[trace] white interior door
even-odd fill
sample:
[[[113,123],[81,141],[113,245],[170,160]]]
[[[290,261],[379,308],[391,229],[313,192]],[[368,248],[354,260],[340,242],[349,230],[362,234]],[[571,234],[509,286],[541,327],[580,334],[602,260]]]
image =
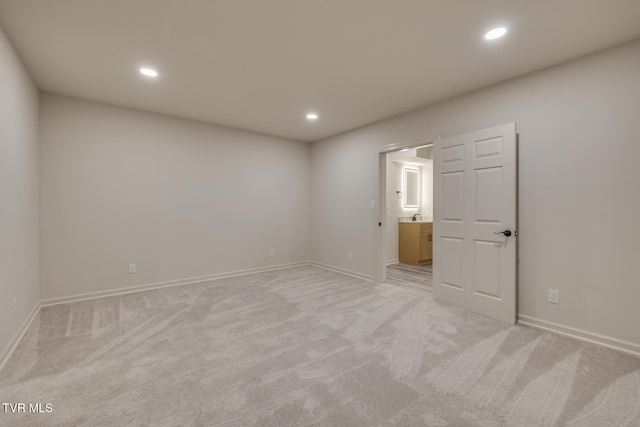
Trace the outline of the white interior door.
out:
[[[514,324],[516,320],[516,179],[517,175],[515,122],[500,126],[439,140],[434,143],[434,255],[433,294],[435,299],[484,315]]]

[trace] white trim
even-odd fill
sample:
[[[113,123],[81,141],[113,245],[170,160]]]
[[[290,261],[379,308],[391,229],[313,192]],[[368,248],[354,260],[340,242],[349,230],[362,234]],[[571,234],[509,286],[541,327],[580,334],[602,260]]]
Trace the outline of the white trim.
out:
[[[386,281],[386,266],[384,261],[386,240],[387,221],[386,198],[386,164],[387,162],[385,153],[380,152],[377,156],[378,165],[376,169],[377,196],[378,204],[378,208],[374,217],[373,228],[373,253],[374,257],[373,264],[373,281],[377,284],[382,283]]]
[[[386,263],[387,266],[393,264],[399,263],[399,259],[393,259],[391,260],[387,260]]]
[[[331,271],[343,274],[360,279],[370,282],[374,282],[373,276],[363,274],[349,270],[336,267],[325,264],[319,263],[311,260],[310,265],[325,269]]]
[[[386,145],[378,148],[378,153],[384,154],[405,149],[409,149],[414,148],[431,145],[437,140],[443,139],[444,135],[445,134],[441,133],[436,135],[429,138],[420,138],[402,141]]]
[[[93,299],[109,296],[121,295],[149,290],[177,286],[199,283],[207,281],[271,271],[298,266],[309,265],[310,261],[302,261],[293,263],[281,264],[273,266],[254,268],[229,272],[219,273],[203,276],[194,277],[162,282],[147,284],[124,288],[119,288],[111,290],[88,293],[70,296],[46,299],[40,301],[40,306],[43,307],[60,304]]]
[[[640,357],[640,345],[632,342],[617,339],[612,337],[606,336],[583,330],[543,320],[529,316],[518,314],[518,324],[521,324],[567,336],[584,341],[596,344],[625,353]]]
[[[12,355],[26,333],[38,313],[41,306],[40,302],[37,302],[30,313],[28,317],[24,320],[22,324],[16,333],[9,342],[3,351],[0,355],[0,373],[7,362]]]

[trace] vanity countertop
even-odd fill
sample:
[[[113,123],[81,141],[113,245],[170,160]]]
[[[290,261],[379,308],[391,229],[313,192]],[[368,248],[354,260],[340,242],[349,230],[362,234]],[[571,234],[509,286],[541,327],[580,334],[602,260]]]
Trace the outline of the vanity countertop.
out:
[[[399,223],[409,223],[420,224],[431,223],[433,222],[432,218],[424,218],[418,217],[415,222],[414,220],[413,222],[412,217],[399,217],[398,220]]]

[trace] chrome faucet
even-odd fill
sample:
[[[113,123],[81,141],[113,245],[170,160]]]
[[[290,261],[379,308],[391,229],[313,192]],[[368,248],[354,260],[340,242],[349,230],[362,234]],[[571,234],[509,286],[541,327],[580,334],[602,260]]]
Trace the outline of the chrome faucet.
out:
[[[412,216],[412,221],[417,221],[416,216],[421,215],[417,213]]]

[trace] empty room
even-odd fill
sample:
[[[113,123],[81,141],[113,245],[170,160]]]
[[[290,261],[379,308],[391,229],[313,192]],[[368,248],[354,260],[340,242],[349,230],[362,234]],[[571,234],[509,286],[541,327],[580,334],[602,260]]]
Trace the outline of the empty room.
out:
[[[640,426],[640,190],[640,0],[397,0],[302,1],[298,0],[0,0],[0,426],[206,425],[245,426]]]

